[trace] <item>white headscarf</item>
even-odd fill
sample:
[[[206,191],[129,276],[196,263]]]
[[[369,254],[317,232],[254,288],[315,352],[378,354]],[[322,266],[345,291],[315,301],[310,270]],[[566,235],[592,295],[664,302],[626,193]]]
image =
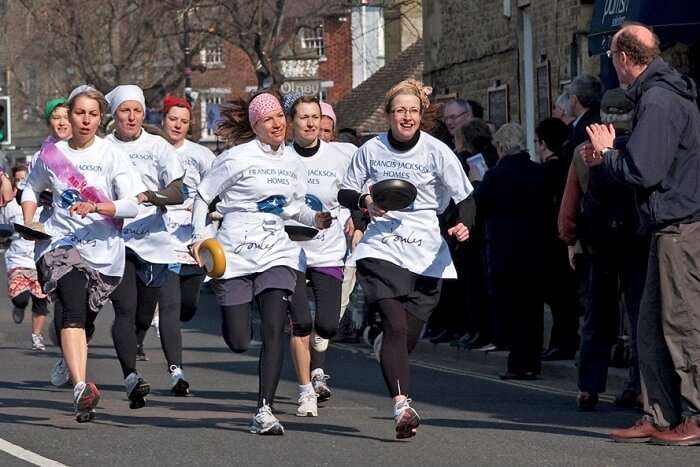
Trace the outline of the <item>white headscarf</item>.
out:
[[[68,102],[72,101],[73,98],[79,94],[89,91],[93,91],[96,90],[93,86],[85,84],[78,86],[72,90],[68,98]]]
[[[136,101],[140,103],[145,111],[145,98],[142,90],[139,86],[133,85],[119,85],[111,91],[105,96],[110,106],[110,112],[113,116],[118,108],[124,101]]]

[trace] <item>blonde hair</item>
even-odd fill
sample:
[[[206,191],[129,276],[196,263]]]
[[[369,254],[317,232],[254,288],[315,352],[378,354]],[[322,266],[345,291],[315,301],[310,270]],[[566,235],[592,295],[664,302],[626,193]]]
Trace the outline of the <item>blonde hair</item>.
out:
[[[524,130],[519,124],[510,122],[503,125],[493,134],[493,143],[497,149],[499,156],[503,156],[524,150],[526,149],[525,134]]]
[[[391,113],[391,106],[394,98],[399,95],[412,95],[418,98],[420,102],[421,120],[421,130],[429,130],[434,127],[437,119],[437,109],[430,104],[429,96],[432,92],[432,88],[428,86],[424,86],[422,82],[414,79],[407,79],[396,84],[385,94],[384,109],[387,114]]]

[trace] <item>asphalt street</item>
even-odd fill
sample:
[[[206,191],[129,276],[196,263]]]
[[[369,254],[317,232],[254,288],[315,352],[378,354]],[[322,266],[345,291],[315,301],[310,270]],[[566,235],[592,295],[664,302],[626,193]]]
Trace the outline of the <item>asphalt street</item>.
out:
[[[363,345],[333,345],[327,359],[333,398],[321,407],[318,418],[294,417],[297,389],[288,355],[275,409],[287,432],[281,437],[266,437],[249,434],[247,428],[254,412],[257,389],[257,345],[246,354],[232,354],[219,336],[219,314],[211,295],[203,295],[201,310],[184,331],[185,373],[193,388],[193,397],[177,398],[170,396],[166,369],[158,339],[152,331],[147,337],[146,351],[150,359],[138,367],[154,389],[145,409],[129,410],[119,367],[108,332],[114,312],[108,306],[99,315],[96,335],[90,346],[89,379],[96,382],[103,394],[94,423],[76,424],[72,415],[72,392],[69,387],[55,388],[48,381],[49,370],[59,355],[57,347],[49,346],[45,352],[31,351],[29,315],[20,326],[12,323],[9,301],[3,299],[0,308],[0,465],[139,466],[207,465],[284,466],[355,466],[376,465],[419,466],[457,465],[492,466],[550,466],[697,465],[699,449],[611,443],[606,433],[613,427],[631,424],[639,414],[617,410],[608,402],[602,402],[597,412],[581,414],[573,408],[574,381],[544,380],[532,383],[502,382],[495,377],[496,370],[471,363],[454,364],[434,354],[416,354],[412,374],[412,399],[423,421],[416,438],[408,440],[395,440],[390,400],[386,395],[378,364]]]

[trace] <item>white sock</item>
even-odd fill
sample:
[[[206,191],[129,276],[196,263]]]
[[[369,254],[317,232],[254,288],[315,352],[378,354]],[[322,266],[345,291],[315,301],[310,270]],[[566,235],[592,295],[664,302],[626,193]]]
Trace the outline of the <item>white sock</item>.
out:
[[[74,389],[74,396],[76,396],[83,390],[86,385],[87,384],[83,381],[82,381],[75,384]]]
[[[312,380],[315,376],[324,376],[324,370],[321,368],[317,368],[311,371],[311,376]]]
[[[307,383],[309,384],[302,385],[298,385],[300,395],[301,395],[314,392],[314,389],[312,383]]]

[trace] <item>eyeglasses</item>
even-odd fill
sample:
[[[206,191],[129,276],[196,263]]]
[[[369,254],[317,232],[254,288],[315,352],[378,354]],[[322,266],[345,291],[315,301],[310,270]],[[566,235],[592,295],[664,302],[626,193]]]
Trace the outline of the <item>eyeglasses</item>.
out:
[[[420,109],[416,108],[412,108],[408,109],[402,107],[402,108],[393,109],[391,112],[400,116],[401,116],[405,117],[409,115],[413,116],[421,114],[420,113]]]
[[[456,115],[444,116],[443,119],[445,122],[457,120],[457,119],[466,114],[467,114],[467,110]]]
[[[610,49],[606,51],[606,54],[607,58],[611,59],[612,58],[614,54],[619,53],[619,50]]]

